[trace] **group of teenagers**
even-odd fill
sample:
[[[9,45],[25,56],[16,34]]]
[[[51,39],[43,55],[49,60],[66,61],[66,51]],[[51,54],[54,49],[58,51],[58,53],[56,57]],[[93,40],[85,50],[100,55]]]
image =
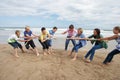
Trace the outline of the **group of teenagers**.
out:
[[[74,52],[74,56],[72,60],[76,60],[77,59],[78,51],[80,48],[84,47],[87,43],[87,41],[90,41],[93,45],[93,47],[88,51],[84,57],[85,61],[90,63],[92,61],[96,50],[104,48],[107,49],[108,47],[108,46],[105,40],[116,40],[117,43],[116,48],[109,53],[103,62],[103,64],[107,64],[111,62],[114,56],[115,55],[120,53],[120,26],[115,26],[113,29],[113,31],[114,35],[109,37],[103,37],[101,33],[100,29],[96,28],[93,30],[93,34],[88,37],[85,37],[84,32],[83,34],[83,29],[81,28],[77,28],[79,29],[75,30],[74,25],[71,24],[68,29],[69,30],[64,31],[62,34],[67,34],[66,40],[65,43],[65,50],[66,52],[70,41],[72,42],[73,46],[73,47],[70,53],[69,52],[69,56],[73,56],[72,55]],[[24,51],[22,45],[17,41],[24,42],[25,44],[25,48],[26,46],[27,51],[33,51],[38,57],[39,55],[39,53],[34,43],[33,39],[37,38],[41,45],[42,45],[43,49],[43,53],[44,55],[53,54],[52,47],[52,40],[55,38],[54,35],[57,30],[57,27],[53,27],[53,29],[48,31],[47,31],[45,27],[42,27],[41,30],[40,35],[35,35],[37,34],[32,33],[32,31],[31,31],[29,26],[27,26],[25,27],[24,36],[20,36],[20,31],[18,30],[16,30],[14,35],[11,35],[8,39],[8,44],[9,44],[14,48],[15,54],[14,52],[15,57],[19,57],[18,54],[17,49],[20,48],[24,54]],[[22,39],[20,38],[24,38],[24,40]]]

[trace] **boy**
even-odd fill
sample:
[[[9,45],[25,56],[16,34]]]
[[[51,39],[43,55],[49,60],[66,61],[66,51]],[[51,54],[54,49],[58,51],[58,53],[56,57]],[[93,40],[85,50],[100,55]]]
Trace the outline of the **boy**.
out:
[[[39,56],[38,50],[37,49],[32,38],[34,38],[38,37],[36,35],[31,32],[33,31],[31,31],[29,26],[27,26],[25,27],[24,36],[28,38],[25,38],[25,40],[32,39],[27,42],[25,42],[25,45],[26,49],[30,49],[30,45],[32,48],[31,50],[35,51],[36,55]],[[33,37],[32,36],[33,34]]]
[[[52,52],[52,38],[54,38],[54,35],[57,30],[57,27],[53,27],[53,29],[51,30],[49,30],[50,37],[52,37],[48,40],[48,44],[51,52]]]
[[[19,57],[18,54],[17,49],[18,51],[18,46],[20,48],[23,53],[24,53],[24,51],[22,45],[17,41],[24,42],[26,41],[27,43],[27,40],[21,40],[20,37],[21,39],[20,35],[20,31],[18,30],[16,30],[14,35],[11,35],[8,39],[8,44],[10,44],[14,49],[15,54],[14,55],[15,57]]]
[[[49,44],[48,44],[48,38],[50,38],[50,34],[46,31],[46,28],[44,27],[41,28],[41,34],[40,34],[39,41],[41,44],[43,48],[43,55],[47,55],[47,53],[49,54],[52,54],[49,52]],[[48,52],[46,53],[46,52]]]

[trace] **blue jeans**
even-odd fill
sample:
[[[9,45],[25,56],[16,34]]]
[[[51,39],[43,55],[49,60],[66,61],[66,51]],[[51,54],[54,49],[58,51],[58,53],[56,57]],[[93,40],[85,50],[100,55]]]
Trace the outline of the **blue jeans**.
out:
[[[92,48],[92,50],[91,48],[85,56],[86,59],[89,55],[90,57],[91,62],[92,61],[95,53],[95,50],[100,49],[103,47],[100,45],[94,45]]]
[[[107,62],[111,62],[114,56],[115,55],[120,53],[120,51],[116,49],[115,49],[109,53],[103,63],[106,64]]]
[[[73,47],[72,52],[76,51],[74,52],[78,53],[78,49],[82,47],[82,44],[80,43],[78,44],[77,44]]]
[[[66,39],[65,46],[65,50],[67,50],[69,42],[70,42],[71,40],[74,47],[76,45],[76,41],[72,39]]]
[[[48,44],[50,48],[52,45],[52,40],[50,40],[52,39],[48,40]]]

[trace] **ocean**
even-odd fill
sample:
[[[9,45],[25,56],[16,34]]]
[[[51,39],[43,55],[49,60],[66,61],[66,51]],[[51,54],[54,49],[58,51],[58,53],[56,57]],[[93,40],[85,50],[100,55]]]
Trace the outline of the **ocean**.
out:
[[[24,27],[0,27],[0,44],[7,44],[7,40],[10,35],[14,34],[15,30],[20,30],[21,31],[21,35],[23,35],[24,29]],[[55,37],[57,37],[57,39],[56,40],[52,40],[54,41],[53,46],[56,48],[64,48],[64,46],[62,46],[66,43],[65,42],[66,35],[64,35],[60,34],[68,29],[65,28],[58,28],[57,33],[56,31]],[[113,34],[114,33],[110,30],[101,30],[101,34],[105,37],[112,36]],[[39,35],[40,35],[41,28],[35,27],[37,28],[32,28],[31,26],[31,30],[32,30],[34,34]],[[113,39],[113,41],[111,41],[108,43],[109,47],[108,49],[110,50],[114,48],[115,48],[116,43]],[[84,35],[85,33],[86,37],[91,36],[89,35],[93,34],[93,30],[84,30]],[[91,46],[89,42],[88,43],[89,47],[88,45],[85,49],[91,48]],[[39,44],[38,40],[35,40],[35,43],[38,44]],[[48,31],[52,29],[53,28],[46,28]],[[59,45],[61,46],[58,46]]]

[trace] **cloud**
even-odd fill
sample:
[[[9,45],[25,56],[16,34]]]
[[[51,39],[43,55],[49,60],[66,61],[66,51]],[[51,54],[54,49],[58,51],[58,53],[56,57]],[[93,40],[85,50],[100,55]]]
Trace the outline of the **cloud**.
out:
[[[99,24],[101,23],[102,24],[120,24],[120,9],[119,11],[120,5],[119,6],[120,0],[115,1],[113,0],[2,0],[0,4],[0,16],[37,16],[48,17],[52,17],[52,15],[57,15],[56,19],[58,20],[62,20],[73,21],[79,24],[79,22],[83,22],[85,21],[86,23],[93,22],[93,23],[96,22]]]

